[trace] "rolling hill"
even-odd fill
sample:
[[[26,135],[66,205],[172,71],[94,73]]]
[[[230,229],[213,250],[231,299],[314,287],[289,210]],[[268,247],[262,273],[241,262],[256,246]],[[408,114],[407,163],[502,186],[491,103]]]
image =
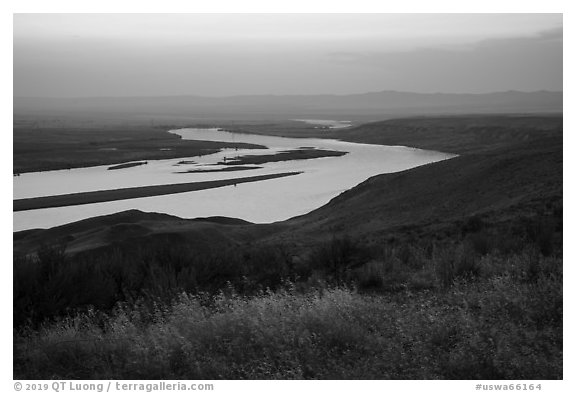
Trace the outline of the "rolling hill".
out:
[[[336,197],[326,205],[306,215],[289,220],[296,229],[292,232],[303,238],[309,238],[344,233],[357,238],[376,238],[385,234],[408,230],[435,232],[452,224],[459,224],[474,216],[481,216],[486,221],[497,223],[516,219],[520,216],[532,216],[562,205],[562,138],[556,135],[480,153],[466,155],[396,173],[375,176]]]

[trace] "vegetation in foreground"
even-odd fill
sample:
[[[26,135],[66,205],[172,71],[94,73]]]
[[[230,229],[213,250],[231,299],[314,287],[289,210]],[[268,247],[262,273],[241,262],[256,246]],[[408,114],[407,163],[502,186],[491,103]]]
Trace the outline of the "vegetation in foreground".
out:
[[[184,248],[150,246],[127,254],[120,250],[67,258],[62,248],[44,247],[36,259],[17,258],[14,265],[14,315],[15,319],[14,378],[183,379],[284,379],[299,378],[336,379],[562,379],[562,256],[554,240],[558,235],[558,227],[532,221],[523,233],[505,237],[484,229],[481,221],[472,220],[458,242],[435,243],[423,241],[369,248],[347,238],[336,238],[311,250],[305,259],[294,258],[282,247],[243,248],[198,255]]]

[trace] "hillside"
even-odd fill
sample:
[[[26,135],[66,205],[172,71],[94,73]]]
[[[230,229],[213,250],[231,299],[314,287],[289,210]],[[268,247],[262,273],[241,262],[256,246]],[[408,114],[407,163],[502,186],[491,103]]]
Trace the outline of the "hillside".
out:
[[[270,229],[238,219],[219,217],[189,220],[160,213],[147,213],[136,210],[131,210],[109,215],[95,217],[65,225],[44,230],[31,230],[14,233],[14,254],[26,254],[37,249],[42,245],[66,245],[68,253],[77,253],[100,248],[105,248],[117,246],[124,248],[130,248],[157,243],[173,243],[184,244],[198,252],[208,251],[214,247],[227,247],[254,240],[266,233],[270,233]]]
[[[375,176],[336,197],[326,205],[306,215],[292,219],[290,223],[295,229],[292,234],[307,238],[324,234],[325,238],[334,234],[348,234],[354,237],[373,238],[398,231],[435,232],[450,224],[462,223],[471,216],[483,216],[487,221],[500,222],[516,219],[520,216],[533,216],[546,210],[551,215],[553,208],[562,207],[562,137],[552,136],[510,146],[502,147],[483,153],[470,154],[396,173]]]
[[[563,118],[562,114],[492,114],[484,114],[396,117],[386,120],[381,115],[376,122],[367,117],[358,117],[354,127],[328,130],[285,121],[256,121],[236,122],[224,121],[198,124],[197,127],[210,127],[217,126],[232,132],[298,138],[323,138],[343,140],[349,142],[388,145],[399,145],[458,154],[465,154],[489,150],[499,147],[536,139],[553,134],[562,136]]]
[[[469,116],[418,117],[395,119],[359,125],[352,129],[338,130],[330,133],[331,137],[353,142],[388,145],[400,145],[459,154],[488,151],[498,148],[533,140],[552,135],[562,136],[563,117],[559,115],[479,115]]]

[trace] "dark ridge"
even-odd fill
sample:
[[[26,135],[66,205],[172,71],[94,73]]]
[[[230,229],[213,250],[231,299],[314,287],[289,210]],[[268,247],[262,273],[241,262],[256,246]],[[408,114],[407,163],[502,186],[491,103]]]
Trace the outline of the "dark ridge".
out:
[[[221,216],[213,216],[211,217],[196,218],[192,220],[194,220],[200,222],[208,222],[215,223],[223,225],[252,225],[254,224],[250,222],[242,219],[237,218],[233,218]]]
[[[32,229],[15,232],[13,232],[13,241],[18,241],[23,239],[29,236],[42,232],[44,230],[43,229],[36,229]]]
[[[48,231],[55,233],[67,233],[82,232],[99,225],[113,225],[119,222],[132,223],[142,221],[184,221],[185,219],[163,213],[149,212],[145,212],[135,209],[124,211],[107,215],[92,217],[66,224],[47,229],[40,229],[42,228],[14,232],[15,239],[29,237],[36,234]]]

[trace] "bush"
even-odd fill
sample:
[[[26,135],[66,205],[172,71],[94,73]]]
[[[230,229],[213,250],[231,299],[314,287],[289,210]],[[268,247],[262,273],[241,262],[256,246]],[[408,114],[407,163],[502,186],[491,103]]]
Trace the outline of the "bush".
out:
[[[541,253],[545,256],[551,256],[554,250],[554,234],[556,226],[553,217],[540,217],[533,220],[529,220],[526,225],[526,229],[528,237],[533,243],[535,243]]]
[[[479,231],[484,228],[485,225],[482,219],[478,216],[471,216],[463,223],[462,228],[462,233],[466,234],[469,233],[474,233]]]
[[[220,250],[199,254],[185,247],[143,246],[129,252],[118,249],[99,254],[68,256],[61,250],[44,249],[37,258],[14,258],[14,378],[57,379],[306,379],[562,379],[563,259],[544,256],[536,243],[512,254],[501,253],[496,245],[481,256],[470,236],[465,242],[453,244],[421,242],[389,244],[379,249],[363,247],[350,239],[335,239],[315,249],[307,259],[294,258],[286,248],[258,246]],[[526,235],[524,225],[516,236]],[[484,235],[485,228],[472,235]]]
[[[14,337],[14,378],[57,379],[89,378],[106,379],[363,379],[562,379],[562,289],[557,260],[549,260],[550,271],[533,284],[518,281],[510,274],[475,283],[457,280],[449,291],[422,294],[362,295],[345,288],[332,288],[297,294],[292,286],[247,297],[229,291],[214,297],[208,304],[201,295],[179,294],[169,306],[158,305],[152,313],[138,304],[119,306],[106,318],[91,312],[80,314]],[[514,261],[516,265],[528,262]]]
[[[104,252],[67,257],[61,247],[53,248],[47,247],[41,248],[36,259],[15,257],[14,262],[14,326],[18,328],[26,323],[36,325],[47,319],[64,316],[93,307],[99,310],[110,310],[116,303],[144,299],[149,303],[166,302],[182,291],[194,293],[204,292],[215,293],[229,285],[247,294],[268,288],[278,288],[283,281],[294,276],[291,267],[291,257],[285,249],[264,247],[243,250],[229,249],[200,254],[194,253],[185,247],[178,247],[168,244],[156,244],[148,246],[143,246],[127,251],[118,248]]]
[[[484,230],[471,234],[466,237],[466,242],[470,245],[470,250],[480,255],[485,255],[491,252],[494,248],[492,236],[485,230]]]
[[[345,236],[341,238],[334,236],[329,242],[325,243],[313,250],[308,259],[310,266],[314,269],[318,269],[324,271],[330,276],[334,278],[337,283],[342,283],[345,277],[346,272],[352,267],[368,260],[367,253],[367,249],[362,247],[350,238]]]
[[[477,277],[480,273],[480,266],[475,252],[462,243],[461,245],[437,249],[433,257],[436,274],[440,284],[445,289],[450,287],[457,278],[471,279]]]

